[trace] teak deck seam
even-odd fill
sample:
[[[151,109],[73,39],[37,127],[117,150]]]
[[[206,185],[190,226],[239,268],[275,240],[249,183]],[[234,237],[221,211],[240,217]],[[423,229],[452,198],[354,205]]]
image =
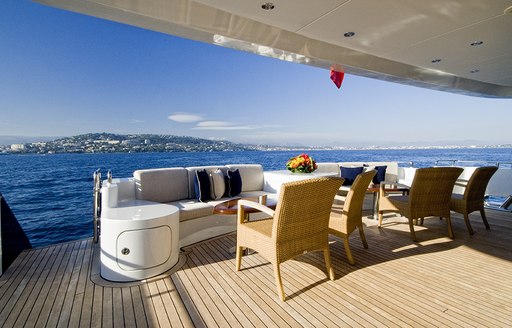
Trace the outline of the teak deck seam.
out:
[[[477,213],[470,215],[475,235],[468,235],[462,216],[453,215],[455,240],[447,239],[446,224],[437,218],[427,218],[423,227],[417,227],[418,243],[411,243],[406,220],[398,216],[387,216],[382,229],[378,229],[374,220],[364,219],[369,249],[364,249],[356,233],[350,241],[357,265],[348,265],[341,238],[331,237],[331,256],[336,275],[335,282],[326,278],[323,256],[320,252],[306,254],[282,265],[283,284],[288,297],[286,302],[279,302],[271,265],[257,254],[244,256],[241,271],[235,272],[234,256],[227,251],[237,243],[234,233],[186,247],[182,255],[187,262],[177,271],[135,284],[114,284],[102,286],[96,283],[99,271],[98,248],[88,239],[24,251],[0,279],[0,326],[25,327],[47,326],[124,327],[346,327],[388,326],[431,327],[437,326],[456,327],[478,326],[505,327],[512,325],[512,212],[486,211],[492,230],[486,231]]]

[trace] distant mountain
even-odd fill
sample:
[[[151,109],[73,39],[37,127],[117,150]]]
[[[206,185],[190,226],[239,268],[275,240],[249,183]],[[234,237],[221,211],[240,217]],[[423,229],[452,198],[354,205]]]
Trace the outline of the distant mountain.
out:
[[[8,147],[3,152],[13,153],[48,154],[59,153],[100,153],[139,152],[158,152],[215,151],[230,151],[257,150],[256,147],[224,141],[217,141],[185,136],[145,134],[133,134],[125,135],[109,133],[92,133],[68,137],[60,138],[48,141],[40,141],[25,143],[21,146],[13,149]]]

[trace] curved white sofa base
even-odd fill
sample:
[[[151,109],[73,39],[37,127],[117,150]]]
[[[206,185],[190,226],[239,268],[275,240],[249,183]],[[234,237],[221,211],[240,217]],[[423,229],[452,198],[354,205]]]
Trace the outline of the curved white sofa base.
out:
[[[212,238],[236,231],[237,225],[237,218],[236,214],[229,215],[219,214],[215,214],[213,215],[207,216],[181,221],[179,228],[180,241],[179,243],[180,247],[186,246]],[[264,213],[251,213],[251,219],[259,219],[269,217]],[[270,197],[275,197],[275,195],[271,195]]]
[[[179,231],[179,246],[182,247],[215,237],[236,231],[236,215],[214,215],[201,217],[180,222]]]

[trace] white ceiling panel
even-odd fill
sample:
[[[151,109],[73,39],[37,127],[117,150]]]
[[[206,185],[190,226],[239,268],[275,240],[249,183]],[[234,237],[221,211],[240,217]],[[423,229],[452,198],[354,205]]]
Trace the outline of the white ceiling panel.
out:
[[[411,65],[436,69],[456,75],[493,83],[492,76],[502,79],[503,74],[497,74],[502,70],[510,70],[512,66],[504,67],[504,58],[508,58],[510,63],[512,52],[512,15],[502,15],[443,35],[393,53],[383,57],[393,60],[407,63]],[[482,41],[483,45],[473,46],[469,45],[475,41]],[[478,74],[467,74],[474,69],[479,69]],[[432,63],[432,59],[442,59],[437,63]],[[500,59],[493,62],[494,58]]]
[[[342,64],[348,73],[411,85],[477,96],[512,98],[511,68],[512,64],[512,13],[504,14],[504,10],[512,5],[512,0],[434,0],[424,1],[402,0],[321,0],[310,2],[303,0],[271,0],[276,8],[267,12],[260,7],[264,1],[244,0],[34,0],[42,3],[161,32],[259,54],[329,69],[334,64]],[[470,48],[469,42],[482,40],[484,45]],[[354,37],[347,38],[342,35],[349,30],[356,33]],[[435,65],[430,61],[439,57],[441,62]],[[468,73],[472,69],[479,69],[475,74]]]
[[[379,56],[384,56],[410,46],[466,26],[503,14],[503,10],[511,4],[510,0],[496,1],[466,0],[449,1],[441,0],[432,1],[384,0],[377,1],[365,0],[352,0],[310,25],[298,32],[305,36]],[[352,31],[357,34],[351,38],[346,38],[342,35],[348,31]]]
[[[271,0],[275,7],[273,10],[264,10],[260,7],[267,1],[241,0],[195,0],[193,1],[217,8],[230,13],[284,29],[290,31],[295,31],[308,24],[342,4],[349,0],[325,0],[319,1],[297,0]]]

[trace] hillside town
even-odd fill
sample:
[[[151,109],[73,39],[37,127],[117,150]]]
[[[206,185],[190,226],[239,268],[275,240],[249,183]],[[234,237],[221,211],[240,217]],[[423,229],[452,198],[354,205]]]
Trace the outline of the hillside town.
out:
[[[200,152],[223,151],[279,151],[312,150],[346,150],[369,149],[434,149],[475,148],[512,148],[512,144],[467,146],[455,145],[412,146],[408,145],[387,147],[378,145],[361,147],[326,146],[322,147],[314,146],[266,145],[251,145],[231,142],[223,140],[213,140],[184,136],[147,134],[131,134],[125,135],[109,133],[90,133],[70,137],[58,138],[51,141],[43,141],[19,143],[0,145],[0,154],[47,154],[70,153],[126,153],[149,152]]]
[[[127,153],[142,152],[174,152],[197,151],[230,151],[255,150],[255,147],[223,141],[216,141],[192,137],[167,135],[139,134],[124,135],[108,133],[90,133],[76,136],[61,138],[52,141],[24,143],[13,144],[0,146],[0,152],[4,153],[25,154],[45,154],[68,153],[118,153],[123,152]]]

